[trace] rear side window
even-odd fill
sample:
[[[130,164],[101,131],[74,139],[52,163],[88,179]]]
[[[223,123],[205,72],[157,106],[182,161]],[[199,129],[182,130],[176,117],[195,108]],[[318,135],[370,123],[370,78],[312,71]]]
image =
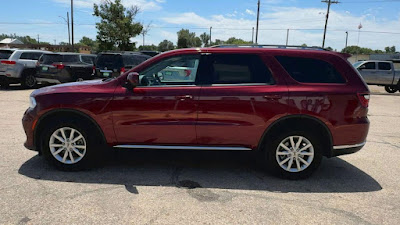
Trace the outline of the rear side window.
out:
[[[289,74],[292,78],[299,82],[306,83],[345,83],[345,81],[341,74],[329,63],[321,60],[308,58],[293,57],[281,56],[277,56],[276,58]]]
[[[272,84],[273,82],[272,76],[270,71],[263,62],[260,57],[256,55],[238,54],[216,54],[211,56],[211,62],[210,72],[212,76],[212,84],[249,84],[253,83],[262,84]]]
[[[49,65],[54,63],[57,62],[62,62],[62,58],[63,59],[61,55],[55,54],[45,54],[39,59],[40,63]]]
[[[31,52],[25,52],[21,54],[20,59],[33,60],[38,60],[42,54],[43,53]]]
[[[8,58],[12,55],[13,51],[7,50],[0,50],[0,59],[10,59]]]
[[[80,61],[79,56],[80,55],[63,55],[63,59],[62,62],[78,62]]]
[[[378,65],[379,70],[385,70],[389,71],[393,68],[391,68],[391,64],[389,63],[383,62],[379,62]]]
[[[135,66],[140,64],[148,59],[149,58],[144,56],[138,55],[124,55],[123,57],[124,65],[127,66]]]

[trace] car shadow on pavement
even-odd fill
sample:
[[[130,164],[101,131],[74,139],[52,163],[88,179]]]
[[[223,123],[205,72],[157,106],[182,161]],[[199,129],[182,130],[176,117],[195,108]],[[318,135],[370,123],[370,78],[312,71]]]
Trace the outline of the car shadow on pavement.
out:
[[[114,154],[103,167],[86,171],[76,172],[62,172],[48,165],[43,157],[35,156],[23,164],[19,170],[20,174],[34,179],[63,182],[111,184],[124,185],[128,191],[137,192],[136,186],[162,186],[184,188],[207,188],[268,191],[273,192],[324,193],[370,192],[383,189],[376,180],[356,167],[339,158],[324,159],[319,169],[310,179],[294,181],[286,180],[274,177],[266,172],[254,163],[256,157],[254,153],[232,152],[204,152],[158,151],[145,150],[147,151],[121,151]]]

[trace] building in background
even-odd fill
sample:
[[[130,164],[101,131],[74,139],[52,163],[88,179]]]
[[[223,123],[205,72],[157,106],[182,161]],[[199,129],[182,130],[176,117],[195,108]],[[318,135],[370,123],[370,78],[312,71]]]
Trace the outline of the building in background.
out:
[[[15,46],[19,46],[24,44],[23,42],[17,39],[7,38],[6,38],[0,41],[0,47],[7,48],[14,48]]]

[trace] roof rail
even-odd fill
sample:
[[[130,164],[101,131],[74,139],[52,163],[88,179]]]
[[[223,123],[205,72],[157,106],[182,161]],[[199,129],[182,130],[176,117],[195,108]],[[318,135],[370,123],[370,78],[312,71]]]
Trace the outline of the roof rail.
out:
[[[316,46],[306,46],[288,45],[260,45],[254,44],[236,45],[232,45],[226,44],[228,45],[219,45],[211,46],[211,48],[270,48],[289,49],[293,49],[312,50],[316,50],[331,51],[328,49]]]

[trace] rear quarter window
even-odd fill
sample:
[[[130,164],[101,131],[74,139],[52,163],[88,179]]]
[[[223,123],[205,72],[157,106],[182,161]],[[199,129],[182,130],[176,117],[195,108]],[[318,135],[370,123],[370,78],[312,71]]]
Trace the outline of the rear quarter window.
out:
[[[293,79],[299,82],[304,83],[337,83],[341,84],[346,82],[342,75],[338,72],[334,66],[327,62],[322,60],[317,59],[296,57],[282,56],[277,56],[276,58]]]

